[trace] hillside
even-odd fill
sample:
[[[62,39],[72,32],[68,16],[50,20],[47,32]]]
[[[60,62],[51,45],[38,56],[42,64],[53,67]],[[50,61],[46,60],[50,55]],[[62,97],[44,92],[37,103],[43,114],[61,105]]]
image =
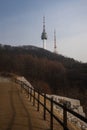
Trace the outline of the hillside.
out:
[[[5,46],[0,45],[0,72],[6,72],[15,73],[19,75],[23,75],[29,80],[30,80],[33,85],[41,91],[43,92],[60,95],[61,96],[67,96],[67,97],[80,99],[81,102],[84,107],[85,112],[87,113],[87,102],[85,102],[87,99],[87,63],[82,63],[75,60],[74,59],[65,57],[61,55],[58,55],[46,50],[32,46],[24,46],[14,47],[7,45],[3,45]]]

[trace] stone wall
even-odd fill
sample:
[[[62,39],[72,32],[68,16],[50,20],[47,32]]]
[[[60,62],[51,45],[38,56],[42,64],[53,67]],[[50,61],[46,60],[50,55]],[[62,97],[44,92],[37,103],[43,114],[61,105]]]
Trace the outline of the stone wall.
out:
[[[0,82],[9,82],[10,80],[10,78],[0,77]]]
[[[21,77],[19,76],[18,75],[17,80],[23,81],[25,84],[29,85],[29,87],[33,87],[32,88],[34,87],[30,84],[30,82],[26,80],[22,75]]]
[[[53,100],[61,104],[64,104],[65,103],[68,108],[83,116],[85,117],[85,112],[84,114],[83,108],[80,103],[80,100],[74,99],[69,98],[55,95],[48,95],[48,94],[46,95],[50,98],[53,98]],[[69,121],[74,124],[74,125],[78,127],[82,130],[87,130],[87,123],[85,123],[71,114],[69,112],[68,114],[68,121]],[[63,111],[59,106],[55,105],[54,104],[54,108],[61,113],[59,114],[62,115],[63,115]]]

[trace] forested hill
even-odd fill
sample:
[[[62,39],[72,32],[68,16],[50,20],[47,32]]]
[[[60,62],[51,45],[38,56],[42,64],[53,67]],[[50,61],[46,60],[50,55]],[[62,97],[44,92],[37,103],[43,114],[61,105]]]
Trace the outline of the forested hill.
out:
[[[32,82],[32,84],[43,92],[49,93],[56,94],[73,98],[77,98],[81,100],[82,105],[83,105],[86,112],[87,112],[87,102],[85,102],[87,99],[87,63],[82,63],[77,61],[72,58],[68,58],[64,56],[57,54],[55,54],[49,51],[45,50],[44,49],[32,46],[23,46],[15,47],[7,45],[4,45],[4,46],[0,44],[0,72],[8,72],[13,73],[24,76]]]

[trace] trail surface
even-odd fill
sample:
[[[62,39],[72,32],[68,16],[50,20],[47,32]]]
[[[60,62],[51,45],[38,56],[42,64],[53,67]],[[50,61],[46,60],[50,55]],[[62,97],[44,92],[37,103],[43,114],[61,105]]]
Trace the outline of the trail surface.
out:
[[[49,130],[49,126],[46,121],[44,121],[42,116],[41,113],[37,112],[36,108],[34,108],[32,104],[28,101],[27,97],[22,93],[21,92],[19,88],[21,88],[16,84],[12,82],[12,81],[8,79],[0,78],[0,130]]]

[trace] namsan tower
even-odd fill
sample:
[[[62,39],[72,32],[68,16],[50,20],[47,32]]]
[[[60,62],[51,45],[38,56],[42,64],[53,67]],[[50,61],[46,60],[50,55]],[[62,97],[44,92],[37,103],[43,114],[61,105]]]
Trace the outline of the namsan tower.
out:
[[[47,38],[47,34],[45,30],[45,17],[43,17],[43,31],[41,37],[41,38],[43,41],[43,49],[46,49],[46,44]]]
[[[54,30],[54,53],[58,54],[56,42],[56,30]]]

